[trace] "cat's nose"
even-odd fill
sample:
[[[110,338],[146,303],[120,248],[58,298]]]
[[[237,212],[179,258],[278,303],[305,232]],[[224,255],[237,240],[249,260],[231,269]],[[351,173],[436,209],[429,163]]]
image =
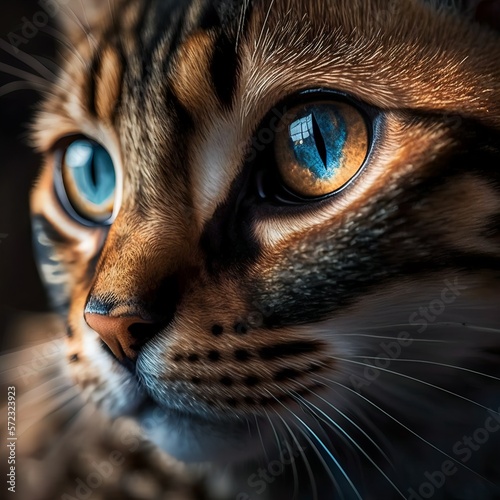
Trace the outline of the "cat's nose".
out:
[[[85,321],[101,338],[118,360],[122,361],[129,360],[135,361],[141,347],[151,338],[157,333],[158,326],[155,322],[146,320],[139,316],[132,316],[114,317],[107,315],[85,312]]]

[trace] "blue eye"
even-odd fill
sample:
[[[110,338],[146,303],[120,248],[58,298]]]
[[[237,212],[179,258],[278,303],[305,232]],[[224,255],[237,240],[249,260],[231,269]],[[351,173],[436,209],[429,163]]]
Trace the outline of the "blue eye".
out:
[[[77,215],[88,221],[95,223],[105,223],[112,217],[115,199],[116,183],[116,174],[112,159],[106,149],[93,141],[85,139],[78,139],[69,144],[62,159],[61,169],[64,192],[72,208]]]
[[[288,115],[283,132],[278,133],[275,144],[275,151],[278,168],[285,184],[300,197],[321,197],[339,190],[353,178],[362,166],[368,153],[369,143],[369,136],[365,120],[359,111],[352,105],[342,102],[325,101],[296,107]]]

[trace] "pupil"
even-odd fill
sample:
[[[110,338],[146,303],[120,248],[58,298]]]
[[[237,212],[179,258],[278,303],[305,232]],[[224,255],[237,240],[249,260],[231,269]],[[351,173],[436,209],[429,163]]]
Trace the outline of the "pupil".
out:
[[[325,141],[318,123],[313,112],[312,115],[312,123],[313,133],[319,155],[323,163],[325,170],[328,168],[327,162],[327,154]]]
[[[95,159],[93,158],[90,165],[90,179],[93,187],[96,188],[97,186],[97,173],[95,163]]]

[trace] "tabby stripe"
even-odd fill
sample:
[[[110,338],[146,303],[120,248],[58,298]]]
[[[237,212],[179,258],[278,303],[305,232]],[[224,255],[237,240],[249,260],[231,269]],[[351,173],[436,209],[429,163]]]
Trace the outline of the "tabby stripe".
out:
[[[138,46],[137,48],[138,56],[143,62],[140,74],[135,76],[142,82],[149,60],[147,63],[145,57],[146,53],[146,49],[145,45],[143,41],[143,34],[146,30],[145,27],[147,18],[153,4],[153,0],[144,0],[142,5],[142,9],[139,15],[137,23],[134,30]]]
[[[163,66],[163,70],[166,74],[170,66],[172,61],[177,52],[182,40],[185,29],[185,23],[187,10],[185,7],[179,15],[177,19],[173,20],[173,22],[175,29],[171,35],[170,40],[170,45],[167,53],[164,60]]]
[[[237,77],[240,65],[240,60],[235,48],[235,40],[232,40],[224,33],[219,36],[216,42],[210,66],[210,72],[214,88],[217,96],[219,100],[224,107],[230,108],[233,102],[237,88]]]
[[[122,98],[125,78],[128,70],[128,63],[127,59],[125,55],[124,48],[122,42],[118,39],[114,47],[115,50],[120,62],[122,70],[119,84],[118,95],[118,99],[114,108],[111,118],[112,122],[116,125],[117,120],[118,116],[118,112]]]
[[[210,4],[204,6],[200,16],[198,20],[198,26],[203,30],[218,29],[222,27],[221,21],[221,17],[212,3],[208,3]]]
[[[98,114],[96,105],[97,87],[97,80],[101,70],[101,65],[102,61],[101,54],[101,47],[93,55],[88,76],[88,91],[86,92],[87,96],[87,107],[90,113],[96,118]]]
[[[194,126],[194,118],[188,108],[185,107],[171,88],[169,88],[166,93],[166,100],[169,108],[172,108],[176,118],[179,126],[179,130],[182,130],[182,135],[183,141],[186,141],[186,136],[193,130]]]

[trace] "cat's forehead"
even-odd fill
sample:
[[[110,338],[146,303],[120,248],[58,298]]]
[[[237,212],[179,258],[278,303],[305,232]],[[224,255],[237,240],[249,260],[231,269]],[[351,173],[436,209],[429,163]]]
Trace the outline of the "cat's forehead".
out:
[[[97,20],[91,21],[90,35],[82,24],[73,24],[72,33],[77,47],[66,56],[70,63],[65,66],[61,96],[54,100],[54,106],[61,106],[61,98],[73,104],[57,110],[73,115],[81,124],[89,115],[110,123],[120,114],[139,109],[142,117],[149,112],[163,114],[161,121],[168,121],[168,104],[176,99],[189,110],[212,116],[219,111],[224,112],[240,102],[240,115],[257,118],[282,98],[304,88],[326,86],[350,93],[360,99],[383,108],[415,108],[471,114],[483,111],[496,118],[499,104],[492,99],[498,79],[499,43],[494,34],[470,23],[449,9],[438,9],[439,2],[420,0],[339,0],[335,2],[299,0],[248,1],[195,0],[190,2],[156,1],[122,2],[115,0],[116,10],[99,8]],[[91,17],[85,9],[82,15],[87,19]]]

